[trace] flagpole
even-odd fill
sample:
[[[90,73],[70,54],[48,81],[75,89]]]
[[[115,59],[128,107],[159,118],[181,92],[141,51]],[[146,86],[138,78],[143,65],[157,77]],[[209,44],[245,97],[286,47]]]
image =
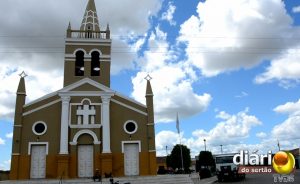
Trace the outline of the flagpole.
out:
[[[181,160],[181,169],[184,170],[183,158],[182,147],[181,141],[180,130],[179,124],[178,111],[177,113],[176,122],[176,126],[179,137],[180,145]]]

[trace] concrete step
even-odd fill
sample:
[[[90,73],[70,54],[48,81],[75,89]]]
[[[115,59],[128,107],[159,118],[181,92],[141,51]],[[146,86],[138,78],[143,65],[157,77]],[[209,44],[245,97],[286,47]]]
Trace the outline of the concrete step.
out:
[[[123,184],[127,182],[131,184],[193,184],[193,183],[189,175],[161,175],[157,176],[148,176],[142,177],[144,176],[134,177],[130,177],[114,178],[114,182],[119,181],[119,184]],[[0,184],[52,184],[81,184],[92,183],[99,184],[102,182],[94,182],[93,180],[89,179],[75,179],[73,180],[64,180],[61,182],[58,180],[38,180],[18,181],[6,181],[0,182]],[[109,179],[103,179],[102,184],[110,184]]]

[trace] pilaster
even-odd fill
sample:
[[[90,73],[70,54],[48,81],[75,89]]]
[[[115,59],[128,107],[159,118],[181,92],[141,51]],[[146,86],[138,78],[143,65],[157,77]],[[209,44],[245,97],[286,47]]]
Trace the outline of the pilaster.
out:
[[[69,110],[70,96],[61,96],[62,102],[61,123],[60,146],[60,150],[59,154],[61,155],[68,154],[68,120]]]

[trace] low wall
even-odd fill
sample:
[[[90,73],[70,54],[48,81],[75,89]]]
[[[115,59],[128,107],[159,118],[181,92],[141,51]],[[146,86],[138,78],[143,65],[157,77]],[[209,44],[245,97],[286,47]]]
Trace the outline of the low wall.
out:
[[[0,181],[7,180],[9,180],[9,173],[11,172],[7,171],[0,171]]]

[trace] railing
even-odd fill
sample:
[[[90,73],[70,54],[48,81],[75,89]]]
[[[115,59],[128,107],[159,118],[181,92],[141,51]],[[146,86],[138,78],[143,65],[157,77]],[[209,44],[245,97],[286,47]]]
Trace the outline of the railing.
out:
[[[103,31],[89,31],[73,30],[67,30],[67,38],[76,38],[93,39],[110,39],[110,32],[109,30]]]

